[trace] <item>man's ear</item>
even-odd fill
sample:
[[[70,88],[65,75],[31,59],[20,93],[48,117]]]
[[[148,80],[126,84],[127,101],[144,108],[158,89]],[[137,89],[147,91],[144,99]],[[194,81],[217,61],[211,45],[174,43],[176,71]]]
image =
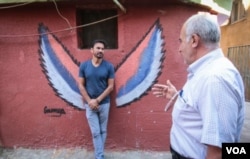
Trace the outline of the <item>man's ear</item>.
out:
[[[191,38],[192,46],[193,48],[194,46],[194,48],[198,46],[200,41],[200,37],[196,34],[193,34]]]

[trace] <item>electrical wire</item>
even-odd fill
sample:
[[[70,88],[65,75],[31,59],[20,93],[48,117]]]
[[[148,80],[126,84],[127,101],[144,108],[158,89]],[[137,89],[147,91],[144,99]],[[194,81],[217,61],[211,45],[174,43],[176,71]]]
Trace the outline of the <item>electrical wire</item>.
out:
[[[0,38],[9,38],[22,37],[26,37],[37,36],[44,35],[48,34],[61,32],[68,31],[84,27],[96,24],[112,19],[117,17],[121,15],[122,14],[118,14],[118,15],[113,16],[97,21],[90,23],[77,26],[69,28],[59,30],[55,31],[51,31],[46,33],[40,34],[34,34],[18,35],[0,35]]]
[[[30,4],[36,2],[34,1],[32,2],[28,2],[14,5],[6,6],[4,7],[0,7],[0,9],[8,9],[22,6]]]
[[[58,6],[56,2],[56,0],[52,0],[55,6],[57,12],[60,17],[66,21],[69,27],[69,28],[59,30],[55,31],[53,31],[41,34],[34,34],[18,35],[0,35],[0,38],[8,38],[25,37],[38,36],[46,34],[56,33],[61,32],[67,31],[71,31],[75,29],[84,27],[100,23],[117,17],[121,15],[117,15],[106,18],[98,21],[86,24],[73,27],[72,26],[67,18],[64,17],[60,12],[58,8]],[[9,6],[5,7],[0,7],[0,9],[5,9],[17,7],[25,5],[36,2],[34,0],[33,2],[29,2],[16,5]]]
[[[57,5],[56,0],[53,0],[53,2],[57,11],[57,12],[61,18],[65,20],[69,26],[69,28],[73,28],[72,27],[68,19],[63,16],[60,12]]]

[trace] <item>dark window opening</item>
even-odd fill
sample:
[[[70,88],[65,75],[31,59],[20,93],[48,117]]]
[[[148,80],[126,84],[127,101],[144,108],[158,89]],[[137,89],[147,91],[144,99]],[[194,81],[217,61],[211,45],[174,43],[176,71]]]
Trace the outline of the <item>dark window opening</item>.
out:
[[[103,21],[100,20],[103,20],[117,15],[117,10],[94,10],[78,9],[77,12],[77,26],[83,25],[87,25],[88,26],[81,27],[77,29],[78,44],[78,48],[82,49],[86,49],[91,47],[91,44],[93,40],[98,39],[102,39],[106,41],[108,46],[106,47],[109,49],[117,49],[118,47],[118,34],[117,21],[117,17]],[[88,25],[91,23],[95,23],[96,24]]]

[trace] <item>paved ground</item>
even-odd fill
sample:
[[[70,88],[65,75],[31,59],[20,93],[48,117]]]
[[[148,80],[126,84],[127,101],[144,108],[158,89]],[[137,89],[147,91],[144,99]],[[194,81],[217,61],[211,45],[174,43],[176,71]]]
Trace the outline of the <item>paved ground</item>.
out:
[[[0,153],[0,159],[94,159],[93,152],[90,152],[83,149],[78,148],[72,149],[49,150],[33,150],[25,149],[17,148],[19,149],[11,150],[3,149]],[[105,157],[105,159],[171,159],[171,156],[169,152],[159,152],[139,151],[124,151],[122,152],[106,152]]]
[[[63,149],[55,150],[57,149],[47,150],[36,150],[17,148],[19,149],[1,149],[0,147],[0,159],[94,159],[93,152],[88,151],[84,149],[79,148],[69,149]],[[169,152],[161,152],[141,151],[123,151],[119,152],[117,151],[113,152],[109,151],[106,151],[105,158],[106,159],[160,159],[171,159],[171,156]],[[241,142],[250,142],[250,103],[247,103],[246,108],[246,117],[243,129],[242,137],[241,138]]]

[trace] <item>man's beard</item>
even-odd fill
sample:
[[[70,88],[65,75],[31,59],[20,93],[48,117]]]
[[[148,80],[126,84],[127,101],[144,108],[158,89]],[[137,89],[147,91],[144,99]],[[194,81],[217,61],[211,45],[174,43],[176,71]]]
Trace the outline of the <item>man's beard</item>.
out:
[[[102,59],[104,55],[102,54],[104,53],[99,53],[95,54],[95,57],[99,59]]]

